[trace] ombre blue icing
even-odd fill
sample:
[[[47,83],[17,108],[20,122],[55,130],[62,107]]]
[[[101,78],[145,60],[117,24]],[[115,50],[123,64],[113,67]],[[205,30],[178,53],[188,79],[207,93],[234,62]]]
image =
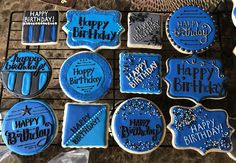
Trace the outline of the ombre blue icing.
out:
[[[171,14],[167,20],[166,25],[166,30],[168,38],[173,46],[178,50],[184,53],[198,53],[203,51],[207,49],[213,42],[215,38],[216,31],[213,20],[212,20],[211,16],[209,16],[207,12],[198,7],[194,6],[187,6],[180,8],[175,11]]]
[[[230,152],[232,148],[231,135],[234,131],[232,127],[228,123],[228,115],[225,110],[219,109],[213,109],[209,110],[200,105],[196,105],[195,107],[191,108],[180,106],[174,106],[170,109],[171,121],[169,125],[168,124],[168,129],[171,131],[173,136],[172,141],[173,146],[178,149],[192,149],[198,151],[202,156],[210,152]]]
[[[167,67],[167,74],[165,78],[168,87],[167,91],[167,95],[172,98],[189,99],[195,102],[199,102],[202,100],[210,98],[211,99],[220,99],[226,97],[226,91],[224,85],[225,77],[222,71],[222,64],[220,60],[214,59],[204,59],[196,55],[192,55],[192,56],[184,58],[169,58],[166,63]]]
[[[66,60],[63,64],[61,68],[59,80],[61,88],[68,97],[76,101],[94,101],[99,99],[109,90],[112,80],[112,72],[111,68],[109,64],[103,57],[96,53],[90,52],[80,52],[75,54]]]
[[[79,104],[67,103],[65,107],[64,119],[62,133],[62,147],[67,148],[67,147],[71,148],[75,147],[76,148],[90,148],[95,147],[106,148],[108,144],[107,143],[108,137],[107,139],[108,133],[107,129],[108,119],[108,105],[106,104]]]
[[[56,134],[57,130],[57,123],[55,115],[51,107],[47,104],[43,102],[36,100],[26,100],[16,104],[9,110],[4,118],[2,128],[2,138],[7,147],[12,151],[20,155],[33,155],[39,153],[48,147],[52,142]]]
[[[120,69],[120,91],[124,93],[134,93],[153,94],[160,94],[161,92],[161,57],[159,54],[137,53],[125,53],[125,52],[120,54],[120,65],[119,63]]]
[[[51,76],[51,67],[44,57],[34,52],[26,51],[22,51],[16,53],[11,56],[10,57],[3,66],[1,71],[3,84],[6,89],[11,93],[21,98],[30,98],[34,97],[38,95],[45,90],[50,80]]]
[[[63,30],[67,33],[67,45],[72,48],[86,48],[95,51],[101,48],[107,48],[112,49],[117,48],[120,44],[120,36],[124,29],[121,25],[121,12],[114,10],[99,10],[93,7],[85,11],[75,10],[71,10],[67,11],[66,15],[67,21],[66,25],[63,26]]]
[[[165,134],[165,121],[162,113],[156,105],[152,102],[146,99],[137,97],[138,98],[129,99],[123,102],[117,107],[112,119],[112,130],[113,136],[116,141],[121,148],[130,153],[139,154],[143,154],[151,152],[155,150],[162,142],[164,138]]]

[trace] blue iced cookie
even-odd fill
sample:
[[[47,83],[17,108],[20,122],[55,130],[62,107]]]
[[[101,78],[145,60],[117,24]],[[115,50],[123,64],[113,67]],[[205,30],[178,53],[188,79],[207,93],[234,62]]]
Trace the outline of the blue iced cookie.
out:
[[[233,4],[232,15],[231,13],[233,23],[236,28],[236,1],[234,0],[232,0]]]
[[[67,103],[65,107],[64,119],[63,123],[62,136],[62,147],[67,148],[67,147],[72,148],[106,148],[108,145],[108,129],[107,131],[108,125],[108,105],[106,104],[79,104]]]
[[[94,101],[100,99],[109,89],[112,82],[112,70],[108,62],[103,57],[96,53],[90,52],[79,52],[67,59],[63,64],[61,68],[59,80],[62,89],[67,96],[72,99],[76,101]]]
[[[39,45],[56,44],[58,39],[58,35],[59,17],[59,12],[57,11],[25,11],[24,13],[22,25],[22,44],[25,45]]]
[[[200,105],[198,105],[192,108],[189,108],[181,106],[175,106],[170,109],[171,121],[167,128],[171,131],[173,136],[172,141],[173,146],[178,149],[192,149],[198,151],[202,156],[210,152],[230,152],[232,149],[231,135],[234,131],[231,127],[228,122],[228,115],[225,110],[219,109],[213,109],[209,110]]]
[[[231,152],[227,153],[231,159],[232,158],[235,162],[236,160],[236,132],[234,132],[231,138],[232,142],[233,150]],[[229,122],[231,126],[235,129],[236,129],[236,119],[234,118],[229,118]]]
[[[199,53],[204,51],[208,49],[208,48],[213,42],[215,38],[216,31],[215,27],[214,22],[207,12],[198,7],[194,6],[186,6],[181,8],[180,8],[173,12],[169,17],[166,22],[166,31],[168,38],[173,46],[175,48],[179,51],[186,54]]]
[[[33,155],[38,153],[42,151],[48,147],[52,142],[56,134],[57,130],[57,123],[56,118],[54,112],[51,107],[47,104],[43,102],[36,100],[25,100],[27,101],[20,102],[16,104],[9,110],[4,118],[2,128],[2,137],[4,142],[10,150],[18,154],[23,155]]]
[[[45,58],[39,54],[38,54],[34,52],[26,51],[22,51],[16,53],[9,57],[9,58],[5,63],[2,68],[1,72],[3,84],[6,89],[12,94],[21,98],[32,98],[38,95],[44,91],[49,83],[49,82],[51,78],[52,71],[51,67]]]
[[[222,72],[222,64],[220,60],[214,59],[205,59],[201,58],[196,55],[191,56],[186,58],[169,58],[166,63],[167,67],[167,74],[165,78],[167,85],[168,85],[167,94],[170,98],[189,99],[195,102],[199,102],[205,99],[220,99],[226,97],[226,91],[224,87],[224,82],[226,78]]]
[[[133,93],[152,94],[160,94],[161,92],[161,57],[159,54],[137,53],[121,53],[120,56],[120,91],[123,93]]]
[[[93,7],[85,11],[75,10],[70,10],[66,12],[67,23],[63,26],[63,30],[67,33],[67,45],[72,48],[85,48],[94,51],[104,48],[113,49],[120,47],[120,35],[124,30],[120,22],[121,18],[121,12],[114,10],[99,10]]]
[[[146,99],[137,97],[135,98],[129,99],[123,102],[117,107],[112,119],[112,126],[111,124],[113,136],[115,140],[121,148],[130,153],[137,154],[144,154],[149,153],[153,151],[158,148],[161,143],[163,142],[166,130],[165,122],[164,117],[160,109],[152,102]]]

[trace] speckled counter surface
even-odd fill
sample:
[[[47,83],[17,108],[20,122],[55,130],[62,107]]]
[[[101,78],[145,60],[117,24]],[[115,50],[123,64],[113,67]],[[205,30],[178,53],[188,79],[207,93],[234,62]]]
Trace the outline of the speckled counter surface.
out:
[[[107,149],[94,149],[90,150],[90,162],[107,162],[128,163],[135,162],[133,163],[150,162],[150,163],[157,162],[189,162],[224,163],[233,162],[226,154],[216,153],[210,153],[203,157],[195,151],[187,150],[177,150],[170,146],[171,142],[171,135],[168,133],[165,139],[164,145],[148,155],[135,155],[129,154],[118,147],[114,146]],[[230,79],[227,84],[229,92],[227,98],[218,102],[209,100],[204,101],[203,105],[210,108],[223,108],[227,110],[231,116],[236,114],[236,86],[236,70],[235,57],[232,53],[232,49],[236,44],[235,38],[232,38],[232,33],[236,34],[236,29],[232,24],[230,19],[229,21],[229,16],[223,14],[220,23],[222,27],[220,39],[224,43],[221,45],[217,44],[211,48],[216,50],[211,51],[208,55],[215,55],[218,57],[226,56],[222,58],[225,68],[225,73]],[[11,11],[22,11],[26,9],[35,10],[42,10],[46,9],[49,10],[53,9],[66,11],[66,8],[52,5],[41,2],[37,0],[0,0],[0,59],[1,65],[4,61],[4,58],[6,51],[8,30]],[[58,145],[51,145],[49,148],[37,155],[29,157],[18,156],[23,160],[24,163],[32,163],[45,162],[56,156],[59,152],[72,150],[70,149],[63,149]],[[167,119],[167,123],[169,123],[168,108],[175,104],[182,104],[183,100],[176,101],[167,98],[164,92],[161,96],[153,96],[151,99],[155,101],[165,113]],[[54,91],[50,90],[39,97],[42,98],[46,97],[49,98],[53,96],[64,97],[66,96],[61,92],[58,93]],[[58,55],[66,57],[73,54],[77,50],[71,51],[66,54],[60,54],[60,52],[46,52],[42,51],[43,55],[48,56]],[[62,109],[59,115],[61,118],[63,111],[63,102],[54,100],[49,102],[55,107],[59,107],[56,109]],[[14,103],[13,100],[4,100],[1,104],[1,109],[9,107]],[[88,4],[86,0],[81,0],[77,8],[82,9],[87,8]],[[168,52],[157,51],[162,54],[164,61],[166,59],[173,54],[164,54]],[[49,87],[58,87],[58,80],[52,80]],[[168,47],[163,47],[167,49],[170,48],[174,54],[178,54],[168,43]],[[223,46],[222,49],[221,54],[215,54],[218,50],[219,46]],[[12,43],[14,48],[22,48],[20,44],[16,44]],[[99,53],[107,55],[111,51],[99,51]],[[50,62],[54,66],[57,64],[52,59]],[[121,96],[127,98],[130,96],[124,95],[124,96],[119,93],[117,96]],[[192,106],[192,103],[184,101],[188,107],[188,105]],[[10,95],[4,92],[4,97],[9,97]],[[123,15],[123,22],[126,22],[126,16]],[[122,42],[122,47],[125,47],[125,41]],[[54,78],[58,77],[58,73],[54,74]],[[13,38],[20,37],[19,33]],[[166,89],[166,85],[163,82],[164,90]],[[56,140],[59,145],[60,138]],[[14,51],[8,51],[9,55]],[[126,33],[122,36],[126,38]],[[60,44],[54,47],[62,46]],[[132,49],[133,52],[137,49]],[[116,51],[117,54],[120,51]]]

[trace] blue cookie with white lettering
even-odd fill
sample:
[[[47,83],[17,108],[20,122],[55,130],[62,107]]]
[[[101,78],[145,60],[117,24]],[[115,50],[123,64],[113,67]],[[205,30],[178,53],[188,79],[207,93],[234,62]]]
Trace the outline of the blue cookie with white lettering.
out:
[[[36,100],[25,100],[27,101],[20,102],[14,105],[7,113],[4,118],[2,128],[2,138],[4,142],[10,150],[18,154],[23,155],[32,155],[40,153],[50,145],[55,137],[57,130],[57,121],[54,112],[51,107],[47,104],[43,102]]]
[[[31,98],[35,97],[44,91],[48,85],[51,78],[52,71],[51,67],[45,58],[39,54],[34,52],[26,51],[20,51],[10,56],[3,66],[1,72],[3,84],[6,89],[11,93],[16,96],[22,98]]]
[[[108,62],[103,57],[96,53],[90,52],[80,52],[75,54],[66,60],[63,64],[61,68],[59,79],[60,85],[65,94],[70,98],[76,101],[95,101],[103,97],[109,89],[112,82],[112,70]]]
[[[133,93],[152,94],[160,94],[161,92],[161,57],[159,54],[137,53],[121,53],[120,56],[120,91],[123,93]]]
[[[67,45],[71,48],[85,48],[94,51],[104,48],[110,49],[114,49],[120,47],[120,36],[124,30],[120,22],[121,18],[121,12],[114,10],[99,10],[93,7],[85,11],[75,10],[71,10],[67,11],[66,15],[67,21],[66,25],[63,26],[63,30],[67,33]]]
[[[226,97],[226,91],[224,85],[225,77],[222,71],[222,64],[220,60],[214,59],[205,59],[201,58],[196,55],[191,56],[186,58],[169,58],[166,63],[167,67],[167,74],[165,80],[168,86],[167,94],[170,98],[179,99],[189,99],[195,102],[199,102],[205,99],[221,99]]]
[[[67,148],[106,148],[108,145],[108,120],[109,116],[108,109],[108,105],[106,104],[79,104],[67,103],[65,107],[64,119],[63,123],[62,136],[62,147]]]
[[[208,49],[214,41],[216,32],[214,22],[209,14],[205,11],[198,7],[194,6],[187,6],[180,8],[173,12],[169,17],[166,22],[166,32],[169,40],[173,46],[175,48],[179,51],[183,53],[189,54],[198,53],[202,52]]]
[[[192,108],[189,108],[181,106],[174,106],[170,109],[171,121],[168,127],[172,134],[173,135],[172,140],[172,144],[175,148],[180,149],[192,149],[198,151],[202,156],[210,152],[222,152],[226,153],[232,151],[232,145],[231,136],[234,131],[234,129],[229,125],[228,120],[228,115],[226,111],[221,109],[213,109],[209,110],[205,108],[201,105],[197,105]]]
[[[166,130],[166,126],[164,117],[161,111],[153,102],[143,98],[136,97],[131,99],[126,100],[117,107],[112,119],[112,125],[111,125],[113,136],[115,140],[122,149],[130,153],[135,154],[144,154],[149,153],[153,151],[158,148],[163,141],[165,136]]]

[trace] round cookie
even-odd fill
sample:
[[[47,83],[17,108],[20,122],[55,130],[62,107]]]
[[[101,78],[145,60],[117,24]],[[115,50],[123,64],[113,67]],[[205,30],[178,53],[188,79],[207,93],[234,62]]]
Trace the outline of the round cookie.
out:
[[[59,81],[62,89],[67,96],[72,99],[79,102],[84,101],[88,102],[89,101],[94,101],[100,99],[109,89],[112,82],[112,70],[108,62],[103,57],[96,53],[90,52],[79,52],[67,59],[63,64],[60,71],[60,76]]]
[[[214,24],[214,22],[207,12],[198,7],[194,6],[187,6],[180,8],[173,12],[168,18],[166,22],[166,30],[167,36],[169,40],[174,48],[182,53],[188,54],[199,53],[200,53],[208,49],[209,46],[214,42],[216,31]]]
[[[112,123],[111,127],[114,139],[118,144],[121,148],[130,153],[137,154],[144,154],[149,153],[153,151],[159,147],[162,142],[163,142],[166,130],[165,121],[164,117],[162,113],[158,107],[152,102],[146,99],[137,97],[135,98],[129,99],[123,102],[117,107],[112,119]]]
[[[2,137],[4,142],[10,150],[18,154],[23,155],[33,155],[38,153],[42,151],[48,147],[52,142],[56,135],[57,129],[57,122],[55,114],[51,107],[47,104],[43,102],[36,100],[27,100],[18,103],[13,106],[7,113],[3,121],[2,130]]]
[[[49,82],[51,78],[52,71],[51,67],[45,58],[39,54],[34,52],[26,51],[21,51],[12,55],[5,63],[2,68],[1,72],[3,84],[4,86],[9,92],[18,97],[26,99],[35,97],[44,91],[49,83]]]
[[[231,1],[233,2],[233,6],[232,13],[231,15],[234,26],[236,27],[236,1],[235,0]]]

